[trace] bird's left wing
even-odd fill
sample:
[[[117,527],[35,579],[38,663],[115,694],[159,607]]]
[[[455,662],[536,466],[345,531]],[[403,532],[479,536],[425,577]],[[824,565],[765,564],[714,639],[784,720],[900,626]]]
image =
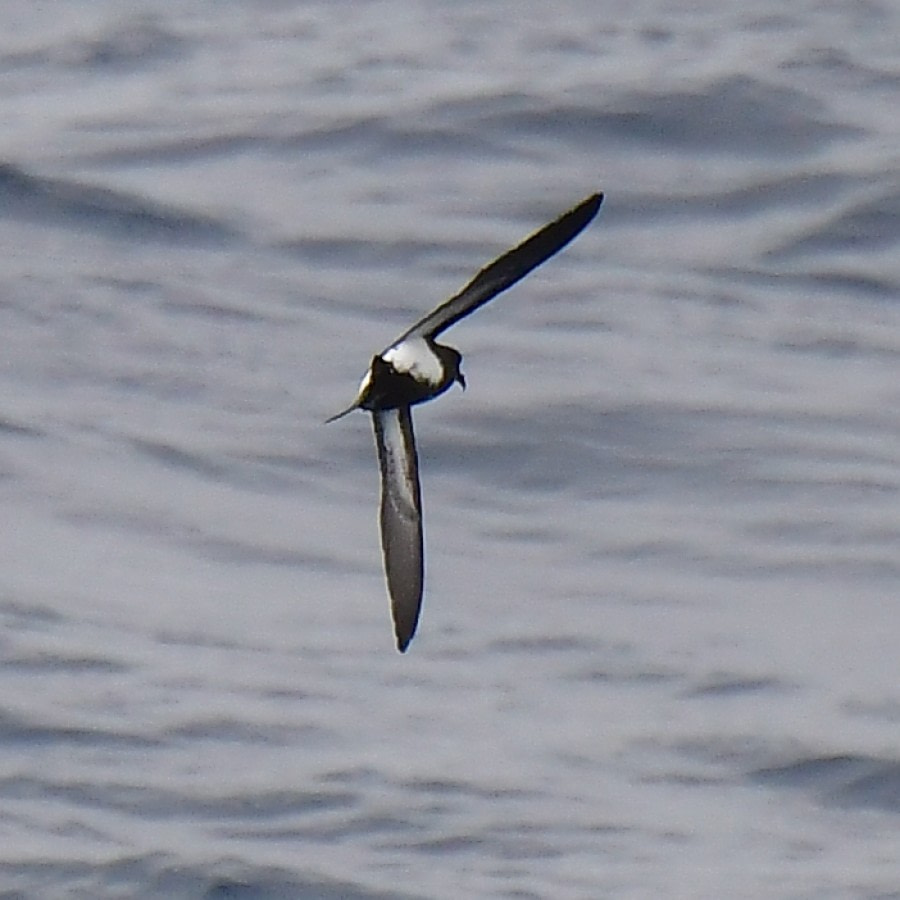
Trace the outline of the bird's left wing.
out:
[[[423,589],[423,538],[420,489],[416,449],[410,409],[406,406],[395,409],[374,410],[372,416],[381,476],[380,524],[384,564],[398,649],[404,653],[415,632],[419,616]]]
[[[401,335],[391,346],[395,346],[412,336],[433,338],[517,282],[560,250],[577,236],[595,218],[603,199],[602,193],[595,193],[555,220],[541,228],[521,243],[482,269],[462,290],[439,306]]]

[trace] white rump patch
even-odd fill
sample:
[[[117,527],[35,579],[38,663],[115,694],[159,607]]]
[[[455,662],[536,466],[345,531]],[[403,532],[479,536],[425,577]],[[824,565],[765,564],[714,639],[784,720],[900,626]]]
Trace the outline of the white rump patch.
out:
[[[361,380],[358,392],[358,397],[361,398],[369,387],[372,380],[372,371],[370,367]]]
[[[444,378],[444,369],[441,361],[428,344],[425,339],[418,337],[409,338],[390,348],[384,353],[382,358],[391,365],[399,373],[409,374],[418,381],[427,383],[435,387],[441,384]]]

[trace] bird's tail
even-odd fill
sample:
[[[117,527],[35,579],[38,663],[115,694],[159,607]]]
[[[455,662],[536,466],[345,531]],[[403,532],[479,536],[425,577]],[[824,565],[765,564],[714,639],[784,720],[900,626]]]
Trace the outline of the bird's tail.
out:
[[[325,420],[324,424],[329,424],[345,416],[356,409],[360,408],[360,402],[357,400],[347,408]]]

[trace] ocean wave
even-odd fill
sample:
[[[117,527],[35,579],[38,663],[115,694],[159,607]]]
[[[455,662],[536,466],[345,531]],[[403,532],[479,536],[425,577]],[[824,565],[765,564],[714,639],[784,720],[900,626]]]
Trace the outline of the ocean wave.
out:
[[[771,787],[782,787],[810,791],[823,802],[844,807],[867,808],[900,814],[900,760],[853,754],[829,756],[803,756],[786,763],[757,770],[751,774],[754,780]]]
[[[526,95],[502,95],[493,102],[489,100],[465,101],[446,111],[458,118],[469,117],[469,130],[496,138],[505,135],[546,136],[561,141],[602,146],[601,141],[610,139],[665,148],[672,151],[706,154],[789,155],[804,153],[838,139],[851,137],[859,132],[855,127],[830,120],[823,102],[807,93],[744,75],[733,75],[712,80],[695,89],[618,92],[612,100],[605,101],[601,90],[590,102],[554,104]]]
[[[30,173],[12,163],[0,163],[0,214],[9,218],[18,218],[53,226],[76,227],[102,233],[110,237],[125,239],[152,239],[170,242],[221,243],[233,240],[238,234],[232,227],[214,219],[161,204],[142,197],[66,179],[53,178]]]

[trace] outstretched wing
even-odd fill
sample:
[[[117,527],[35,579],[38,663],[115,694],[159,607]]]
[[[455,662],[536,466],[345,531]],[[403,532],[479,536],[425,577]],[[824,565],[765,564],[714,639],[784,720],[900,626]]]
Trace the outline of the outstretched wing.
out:
[[[412,336],[433,338],[514,284],[559,251],[579,234],[597,214],[603,199],[601,192],[588,197],[575,207],[533,234],[520,244],[486,266],[458,293],[435,309],[400,336],[391,346],[395,346]]]
[[[373,411],[373,423],[381,476],[380,526],[385,571],[398,649],[404,653],[416,630],[423,592],[423,538],[420,489],[416,449],[410,407],[401,408]]]

